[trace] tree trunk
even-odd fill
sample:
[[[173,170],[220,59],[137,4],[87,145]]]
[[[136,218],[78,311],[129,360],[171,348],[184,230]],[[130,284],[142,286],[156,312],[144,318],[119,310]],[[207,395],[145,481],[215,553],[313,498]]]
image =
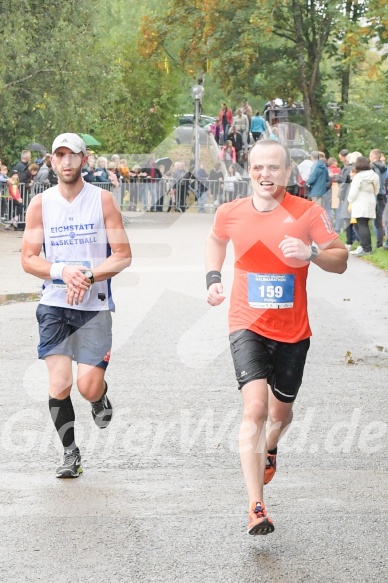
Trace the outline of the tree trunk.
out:
[[[342,107],[350,102],[349,101],[349,97],[350,77],[350,66],[349,64],[342,68],[341,79],[341,103]]]
[[[304,57],[304,52],[305,46],[303,38],[303,18],[298,0],[292,0],[292,5],[295,34],[295,41],[297,49],[299,72],[300,74],[301,86],[303,97],[303,101],[305,112],[307,130],[312,132],[312,118],[310,93],[311,89],[308,82],[308,77],[306,69],[306,63]]]
[[[319,150],[325,150],[326,146],[327,119],[325,110],[320,100],[316,98],[313,101],[311,110],[312,118],[312,134],[317,143]]]

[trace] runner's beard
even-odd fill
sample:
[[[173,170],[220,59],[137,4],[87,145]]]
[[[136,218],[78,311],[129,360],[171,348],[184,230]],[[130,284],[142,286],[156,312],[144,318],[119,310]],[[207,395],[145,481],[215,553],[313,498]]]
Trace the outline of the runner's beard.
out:
[[[71,175],[63,175],[63,173],[58,173],[62,182],[66,184],[72,184],[78,181],[81,174],[82,169],[81,166],[77,169],[75,169],[75,173]]]

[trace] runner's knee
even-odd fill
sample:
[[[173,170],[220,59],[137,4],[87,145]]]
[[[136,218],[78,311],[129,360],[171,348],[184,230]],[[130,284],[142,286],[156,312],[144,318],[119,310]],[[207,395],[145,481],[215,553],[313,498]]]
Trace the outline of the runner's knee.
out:
[[[84,399],[91,402],[95,402],[101,398],[104,390],[104,383],[99,378],[94,379],[88,378],[79,378],[77,382],[78,389]]]
[[[243,413],[244,420],[252,421],[256,423],[261,422],[265,422],[267,418],[268,413],[267,404],[260,399],[255,399],[248,402],[244,404],[244,408]]]

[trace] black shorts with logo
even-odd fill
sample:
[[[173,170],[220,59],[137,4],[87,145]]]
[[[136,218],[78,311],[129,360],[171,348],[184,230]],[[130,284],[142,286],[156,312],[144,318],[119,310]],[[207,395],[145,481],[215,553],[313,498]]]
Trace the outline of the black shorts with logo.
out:
[[[310,339],[308,338],[295,343],[289,343],[272,340],[249,330],[234,331],[230,336],[231,351],[238,383],[240,389],[246,384],[254,380],[266,379],[275,397],[282,402],[289,403],[294,401],[302,383],[303,373],[307,354],[310,344]]]
[[[42,359],[51,355],[65,355],[69,356],[78,363],[86,364],[106,369],[109,363],[112,341],[112,318],[110,310],[94,311],[86,311],[38,304],[36,314],[39,325],[39,331],[40,339],[38,347],[38,356]]]

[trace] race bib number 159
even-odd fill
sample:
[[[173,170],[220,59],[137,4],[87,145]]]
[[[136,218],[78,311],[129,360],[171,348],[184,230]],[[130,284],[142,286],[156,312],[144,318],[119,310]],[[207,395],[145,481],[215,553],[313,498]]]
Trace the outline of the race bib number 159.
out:
[[[256,308],[273,309],[292,308],[294,303],[294,282],[295,276],[292,274],[264,274],[248,273],[248,302],[250,307]]]

